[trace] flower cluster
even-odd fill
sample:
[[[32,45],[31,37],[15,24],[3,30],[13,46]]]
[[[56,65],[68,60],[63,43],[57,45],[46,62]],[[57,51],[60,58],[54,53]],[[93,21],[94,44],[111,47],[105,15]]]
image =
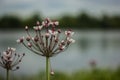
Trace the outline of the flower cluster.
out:
[[[18,65],[21,61],[22,59],[25,54],[24,52],[22,55],[20,55],[15,52],[17,50],[14,48],[7,47],[9,48],[4,52],[3,53],[2,55],[0,52],[0,66],[1,66],[6,69],[9,70],[14,70],[12,71],[19,69],[19,66],[15,66]]]
[[[25,29],[27,33],[27,37],[23,37],[17,40],[18,43],[21,43],[27,48],[33,52],[39,55],[47,57],[51,57],[61,52],[62,52],[67,49],[70,44],[75,42],[76,41],[71,38],[71,36],[75,33],[71,30],[65,31],[65,37],[66,35],[65,39],[61,40],[60,41],[59,37],[61,33],[61,30],[60,29],[56,29],[56,28],[59,24],[59,22],[57,21],[53,21],[48,18],[46,18],[43,22],[39,23],[41,22],[37,21],[36,26],[33,27],[33,28],[35,32],[35,34],[33,38],[29,32],[29,29],[27,25],[25,28]]]

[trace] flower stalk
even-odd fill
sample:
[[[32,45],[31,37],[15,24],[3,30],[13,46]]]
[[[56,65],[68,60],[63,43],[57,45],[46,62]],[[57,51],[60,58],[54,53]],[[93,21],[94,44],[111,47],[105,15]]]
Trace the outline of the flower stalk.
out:
[[[9,80],[9,70],[7,68],[6,73],[6,80]]]
[[[50,80],[50,62],[49,57],[46,57],[46,80]]]

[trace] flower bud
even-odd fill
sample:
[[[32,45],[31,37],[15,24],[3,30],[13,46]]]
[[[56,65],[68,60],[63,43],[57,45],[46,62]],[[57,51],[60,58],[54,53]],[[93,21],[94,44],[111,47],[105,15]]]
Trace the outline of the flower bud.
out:
[[[27,31],[28,30],[28,26],[25,26],[25,30]]]
[[[53,76],[55,73],[52,71],[49,73]]]
[[[28,47],[30,47],[31,49],[32,45],[31,43],[30,43],[28,43]]]
[[[65,48],[65,46],[61,46],[63,45],[59,46],[59,50],[64,50]]]
[[[36,26],[33,27],[36,32],[39,28]]]
[[[49,33],[54,36],[58,34],[58,32],[57,31],[49,30],[48,31]]]
[[[16,69],[19,69],[19,66],[17,66]]]
[[[73,39],[68,39],[68,43],[75,43],[75,40]]]
[[[17,49],[15,48],[11,48],[12,51],[15,51]]]
[[[61,29],[58,29],[58,33],[61,33]]]
[[[38,26],[38,29],[41,30],[43,26]]]
[[[75,33],[70,30],[67,31],[65,31],[65,35],[67,36],[71,36]]]
[[[28,35],[26,38],[27,41],[30,41],[30,37]]]
[[[54,21],[53,23],[56,27],[57,25],[58,27],[59,23],[58,21]]]
[[[62,45],[65,45],[65,41],[63,39],[61,42]]]
[[[34,38],[35,43],[36,42],[40,39],[36,36],[35,38]]]
[[[52,21],[48,18],[46,18],[45,21],[47,23],[51,22]]]
[[[18,61],[21,62],[21,59]]]
[[[55,42],[57,43],[59,41],[58,38],[55,38]]]
[[[25,56],[25,53],[23,53],[23,56]]]
[[[40,22],[38,21],[36,22],[37,26],[40,25]]]
[[[23,37],[17,40],[17,43],[22,43],[24,39],[24,35]]]
[[[46,34],[45,32],[45,37],[48,38],[49,38],[50,34],[47,32]]]

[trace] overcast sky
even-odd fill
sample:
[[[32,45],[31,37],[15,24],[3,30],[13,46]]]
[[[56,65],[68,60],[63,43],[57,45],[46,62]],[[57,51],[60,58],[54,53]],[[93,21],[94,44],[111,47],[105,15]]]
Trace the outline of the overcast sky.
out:
[[[42,16],[55,16],[60,15],[65,13],[74,14],[74,15],[79,12],[83,10],[96,15],[97,13],[97,15],[106,14],[114,15],[115,14],[120,14],[120,0],[0,0],[0,16],[4,15],[5,14],[18,14],[24,16],[30,15],[31,14],[35,12],[40,12],[44,15]]]

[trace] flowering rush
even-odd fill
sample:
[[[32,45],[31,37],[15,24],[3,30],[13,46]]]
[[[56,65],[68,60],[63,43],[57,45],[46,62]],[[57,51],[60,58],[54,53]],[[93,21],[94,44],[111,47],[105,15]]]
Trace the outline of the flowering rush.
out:
[[[18,43],[22,43],[25,47],[32,51],[32,52],[42,56],[46,57],[46,80],[50,80],[50,74],[53,75],[54,75],[54,73],[52,69],[50,73],[50,60],[49,58],[60,53],[61,52],[65,51],[69,46],[70,44],[75,42],[75,40],[70,37],[75,33],[71,30],[65,31],[65,37],[66,35],[65,39],[60,39],[61,30],[60,29],[56,29],[56,28],[59,24],[59,22],[57,21],[53,21],[48,18],[46,18],[41,24],[38,20],[36,26],[33,27],[33,28],[35,32],[34,36],[33,36],[29,33],[29,29],[27,25],[25,28],[27,35],[27,37],[23,37],[17,40]]]
[[[4,54],[0,53],[0,66],[6,69],[6,70],[10,70],[14,71],[20,68],[18,67],[20,66],[17,66],[21,61],[23,57],[25,54],[24,52],[22,55],[18,54],[15,52],[17,50],[14,48],[8,47],[8,49],[7,50],[2,53]]]
[[[75,40],[70,37],[75,33],[71,30],[69,30],[65,31],[65,37],[66,35],[65,39],[62,39],[62,40],[59,38],[61,33],[61,30],[60,29],[56,29],[56,28],[59,24],[59,22],[57,21],[53,21],[48,18],[47,18],[41,23],[38,21],[37,20],[36,26],[33,27],[34,31],[35,31],[35,35],[32,37],[33,36],[29,33],[29,29],[27,25],[25,28],[27,35],[25,38],[24,36],[17,40],[18,43],[21,43],[27,48],[33,52],[39,55],[47,57],[51,57],[59,53],[64,51],[68,48],[70,44],[75,42]]]

